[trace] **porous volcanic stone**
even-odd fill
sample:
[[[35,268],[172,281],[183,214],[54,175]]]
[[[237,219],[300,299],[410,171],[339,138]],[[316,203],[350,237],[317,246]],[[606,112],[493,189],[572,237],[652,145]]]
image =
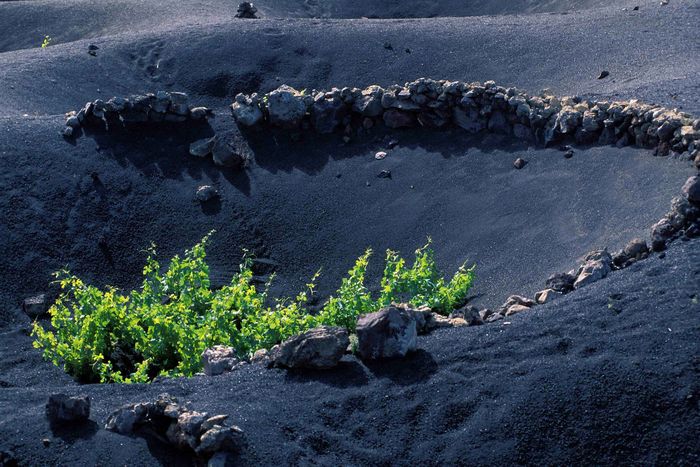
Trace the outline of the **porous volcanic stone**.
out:
[[[407,310],[394,306],[390,306],[375,312],[361,316],[358,320],[356,330],[358,341],[358,353],[362,359],[375,359],[403,357],[410,351],[415,350],[417,343],[416,321],[415,314]]]
[[[326,369],[336,367],[350,343],[348,333],[344,328],[327,326],[320,326],[285,340],[274,354],[273,358],[276,365],[289,368],[301,368]]]

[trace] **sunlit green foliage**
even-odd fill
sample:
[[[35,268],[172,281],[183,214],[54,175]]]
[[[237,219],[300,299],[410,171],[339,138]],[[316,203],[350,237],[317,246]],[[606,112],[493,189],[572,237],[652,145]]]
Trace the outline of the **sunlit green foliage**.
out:
[[[416,251],[416,258],[410,269],[396,252],[388,251],[379,295],[376,301],[364,283],[372,250],[368,249],[357,261],[337,290],[316,315],[307,311],[307,304],[315,294],[318,271],[303,291],[293,298],[270,299],[267,294],[274,275],[261,291],[253,284],[252,259],[246,254],[238,272],[227,285],[216,290],[211,289],[205,249],[211,235],[207,235],[201,242],[185,252],[183,257],[175,256],[166,271],[162,271],[153,247],[149,248],[141,288],[124,295],[115,288],[99,289],[84,283],[66,270],[55,273],[62,293],[50,309],[52,330],[45,329],[38,323],[34,324],[35,347],[42,349],[45,357],[82,382],[147,382],[157,376],[191,376],[202,369],[201,355],[205,349],[220,344],[234,347],[240,356],[247,356],[262,348],[269,348],[287,338],[322,324],[341,326],[353,331],[358,316],[395,301],[406,301],[416,306],[427,305],[440,312],[448,312],[465,301],[474,276],[474,269],[461,268],[448,283],[438,273],[430,243]]]

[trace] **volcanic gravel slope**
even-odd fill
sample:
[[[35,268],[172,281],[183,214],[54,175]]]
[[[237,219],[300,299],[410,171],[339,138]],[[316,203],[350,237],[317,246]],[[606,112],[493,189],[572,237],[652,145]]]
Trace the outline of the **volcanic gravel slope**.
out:
[[[295,294],[320,266],[324,271],[318,288],[325,297],[368,245],[376,250],[371,276],[379,274],[384,248],[396,248],[407,256],[431,235],[440,266],[450,275],[464,261],[478,264],[474,303],[496,306],[510,293],[534,294],[550,273],[569,270],[586,251],[605,246],[616,249],[635,236],[645,237],[692,171],[687,161],[653,158],[648,150],[609,147],[577,148],[573,159],[564,159],[562,153],[492,136],[469,136],[457,131],[377,132],[370,138],[342,146],[339,134],[292,142],[287,134],[252,133],[248,140],[255,160],[244,173],[224,170],[186,155],[190,141],[234,126],[227,107],[238,92],[268,92],[283,83],[306,89],[400,83],[422,76],[469,81],[490,79],[534,93],[546,87],[558,94],[603,99],[635,98],[700,114],[699,7],[697,1],[572,1],[282,1],[256,2],[262,20],[235,20],[236,1],[173,2],[32,0],[0,3],[0,252],[0,369],[0,450],[9,447],[28,465],[188,463],[155,442],[98,431],[108,413],[123,403],[144,400],[166,390],[193,401],[195,408],[228,414],[246,431],[251,445],[243,457],[251,464],[466,463],[470,464],[669,463],[698,464],[698,455],[698,298],[700,294],[700,242],[676,243],[663,259],[656,257],[505,324],[438,332],[420,340],[421,351],[405,361],[367,367],[350,358],[340,369],[320,375],[253,368],[221,378],[162,382],[149,387],[77,386],[33,351],[19,303],[33,293],[50,292],[51,272],[65,266],[95,285],[137,286],[146,248],[153,240],[163,260],[195,244],[208,230],[217,229],[209,252],[215,284],[227,281],[246,247],[276,263],[275,294]],[[113,135],[87,134],[70,143],[59,136],[66,111],[80,108],[88,100],[161,90],[186,91],[194,103],[211,106],[217,114],[210,127]],[[42,407],[50,393],[64,390],[94,395],[94,424],[77,433],[49,433]],[[203,207],[194,201],[195,189],[202,184],[216,185],[222,201]],[[373,160],[374,151],[385,149],[387,135],[400,142],[384,161]],[[520,172],[511,167],[516,156],[530,161]],[[38,48],[45,34],[53,37],[49,48]],[[392,170],[392,179],[377,179],[380,170]],[[99,45],[96,58],[87,54],[89,44]],[[55,439],[48,448],[40,445],[43,437]],[[603,69],[611,73],[605,80],[595,79]]]

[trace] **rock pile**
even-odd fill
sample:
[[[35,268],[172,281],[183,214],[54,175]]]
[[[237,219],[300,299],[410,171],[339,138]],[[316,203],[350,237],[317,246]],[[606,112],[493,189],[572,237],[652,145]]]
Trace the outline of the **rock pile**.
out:
[[[561,140],[571,139],[582,144],[613,144],[620,146],[658,147],[661,154],[667,154],[671,150],[681,153],[687,150],[694,155],[700,148],[700,120],[680,111],[642,103],[636,100],[622,101],[592,101],[573,96],[559,98],[546,91],[537,96],[530,96],[516,89],[498,86],[495,82],[471,83],[421,78],[404,85],[394,85],[384,88],[374,85],[365,89],[349,88],[304,92],[285,85],[263,96],[238,94],[231,107],[234,117],[242,126],[253,126],[264,122],[286,129],[312,129],[319,133],[329,133],[339,129],[368,128],[381,121],[389,128],[418,127],[440,128],[452,125],[473,132],[486,131],[514,136],[523,139],[551,144]]]
[[[99,99],[88,103],[79,111],[72,111],[66,114],[66,125],[63,131],[64,137],[72,137],[82,127],[91,127],[109,130],[119,127],[151,123],[181,123],[191,120],[204,120],[212,113],[207,107],[197,107],[189,105],[189,99],[186,93],[158,91],[154,94],[138,95],[127,97],[114,97],[106,101]]]
[[[226,425],[227,415],[210,416],[206,413],[187,409],[185,406],[178,404],[177,400],[167,394],[163,394],[154,402],[148,402],[125,405],[111,414],[108,419],[105,428],[110,431],[126,435],[133,435],[140,428],[147,427],[161,436],[173,445],[183,450],[191,451],[203,458],[210,458],[218,453],[239,452],[245,445],[244,434],[240,428]]]

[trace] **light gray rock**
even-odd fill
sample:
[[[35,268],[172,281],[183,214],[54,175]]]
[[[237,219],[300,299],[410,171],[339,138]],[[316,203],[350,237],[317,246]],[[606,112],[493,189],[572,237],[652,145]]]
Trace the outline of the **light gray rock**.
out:
[[[208,376],[213,376],[232,371],[240,362],[234,348],[221,345],[217,345],[205,350],[201,357],[204,373]]]
[[[584,265],[574,283],[574,289],[579,289],[584,286],[604,278],[611,271],[610,264],[612,261],[612,257],[609,262],[597,259],[588,260]]]
[[[529,311],[531,308],[527,306],[518,304],[514,304],[510,306],[505,310],[505,316],[508,317],[525,311]]]
[[[347,330],[339,327],[321,326],[285,340],[273,356],[275,365],[290,368],[328,369],[337,366],[345,351],[350,343]]]
[[[286,85],[282,85],[268,95],[267,109],[270,123],[277,126],[288,129],[293,129],[298,127],[306,113],[307,109],[303,95],[295,89]]]
[[[246,95],[238,93],[235,98],[235,100],[231,107],[233,115],[237,122],[248,127],[254,126],[263,120],[263,114],[257,101]]]
[[[395,306],[389,306],[376,312],[361,316],[358,320],[356,330],[358,341],[358,353],[362,359],[375,359],[403,357],[410,351],[415,350],[417,345],[416,319],[413,313]]]
[[[563,292],[556,291],[552,289],[545,289],[540,291],[535,294],[535,299],[538,304],[544,304],[555,300],[565,294],[561,293]]]

